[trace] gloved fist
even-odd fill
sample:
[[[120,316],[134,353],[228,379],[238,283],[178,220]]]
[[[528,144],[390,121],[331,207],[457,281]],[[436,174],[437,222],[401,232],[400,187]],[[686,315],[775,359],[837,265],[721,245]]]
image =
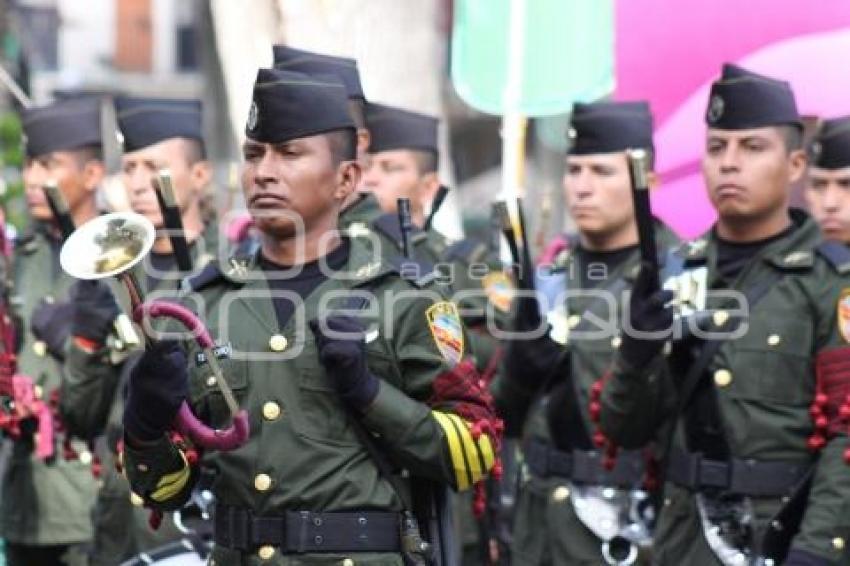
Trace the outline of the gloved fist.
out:
[[[365,411],[378,394],[379,380],[367,368],[364,339],[365,329],[360,321],[353,317],[340,315],[331,315],[324,318],[321,322],[317,319],[311,320],[309,326],[315,336],[320,360],[334,383],[341,398],[356,410]]]
[[[95,280],[79,280],[70,288],[69,295],[73,308],[71,326],[71,333],[99,344],[104,343],[112,327],[114,320],[120,315],[120,310],[110,289],[104,282]]]
[[[72,320],[74,306],[68,302],[49,302],[42,300],[40,304],[34,309],[30,318],[30,327],[34,336],[45,344],[49,353],[59,361],[64,361],[64,347],[71,334]]]
[[[673,291],[658,289],[656,280],[657,274],[648,264],[643,263],[632,289],[629,306],[629,316],[630,328],[625,329],[621,338],[620,355],[627,364],[633,368],[640,368],[646,365],[660,353],[669,336],[647,336],[646,333],[663,333],[671,328],[673,321],[673,310],[668,304],[673,298]]]
[[[188,395],[188,382],[187,357],[178,342],[166,340],[153,344],[146,350],[130,373],[128,381],[128,391],[123,420],[125,429],[132,438],[142,441],[154,441],[160,439],[165,432],[170,429],[181,405]]]

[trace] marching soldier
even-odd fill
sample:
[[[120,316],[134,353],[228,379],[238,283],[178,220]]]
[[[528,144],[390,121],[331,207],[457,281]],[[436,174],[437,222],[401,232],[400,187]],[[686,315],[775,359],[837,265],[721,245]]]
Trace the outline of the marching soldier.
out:
[[[810,147],[811,160],[804,195],[810,212],[819,225],[826,239],[850,245],[850,116],[824,121]]]
[[[598,379],[616,354],[621,338],[601,328],[592,320],[618,321],[622,293],[631,286],[640,260],[626,149],[640,149],[653,153],[652,118],[646,102],[603,102],[591,104],[575,103],[571,117],[570,144],[563,184],[568,208],[579,233],[560,238],[551,265],[542,265],[536,286],[541,298],[525,294],[516,300],[513,327],[516,333],[508,342],[504,374],[493,386],[498,410],[505,420],[507,436],[521,436],[526,471],[519,491],[512,552],[515,564],[567,564],[634,563],[639,546],[648,546],[650,534],[645,516],[632,523],[636,528],[632,541],[622,536],[630,522],[620,520],[637,503],[643,513],[647,503],[642,487],[645,458],[639,451],[622,455],[615,469],[605,469],[603,455],[595,444],[594,397]],[[675,238],[658,222],[656,233],[661,248],[672,245]],[[615,514],[601,512],[606,506],[605,491]]]
[[[411,492],[402,487],[414,477],[426,477],[462,490],[481,480],[492,467],[498,444],[489,399],[475,384],[476,373],[467,359],[465,334],[454,304],[444,300],[426,278],[401,279],[398,268],[359,240],[340,236],[336,228],[340,205],[359,183],[360,170],[355,160],[355,136],[342,85],[331,79],[266,69],[259,72],[246,131],[243,180],[245,196],[260,235],[260,251],[211,265],[188,282],[187,305],[195,305],[220,345],[220,363],[241,407],[249,412],[251,433],[246,445],[231,452],[207,453],[203,458],[216,472],[216,544],[211,562],[215,564],[354,564],[401,563],[401,555],[422,561],[415,523],[407,519]],[[209,376],[209,364],[194,345],[162,342],[145,354],[131,375],[125,415],[125,466],[132,488],[153,508],[172,509],[184,502],[196,476],[180,444],[165,436],[184,398],[215,427],[226,424],[228,411]]]
[[[160,173],[167,169],[172,184],[187,246],[194,268],[198,270],[218,254],[218,226],[204,205],[212,176],[211,164],[207,161],[202,133],[202,110],[200,101],[132,98],[122,97],[116,100],[116,113],[124,150],[121,163],[122,178],[132,210],[148,218],[158,231],[151,253],[135,270],[136,278],[148,296],[160,291],[173,293],[188,273],[182,272],[166,230],[154,186]],[[79,434],[91,439],[106,433],[109,457],[104,460],[105,477],[95,510],[95,537],[91,559],[91,565],[110,565],[179,538],[181,534],[168,520],[156,531],[151,530],[141,499],[132,496],[127,481],[118,473],[113,463],[122,434],[121,419],[127,376],[141,354],[139,349],[106,379],[86,365],[79,367],[72,362],[63,382],[63,406],[69,422]]]
[[[702,167],[710,200],[719,218],[708,234],[683,246],[684,273],[668,286],[686,290],[692,307],[706,315],[679,318],[676,334],[692,338],[676,344],[669,356],[663,354],[672,323],[671,291],[659,291],[657,275],[643,268],[633,288],[620,349],[602,389],[601,424],[611,450],[637,448],[654,439],[665,465],[666,491],[655,536],[654,561],[660,565],[774,564],[821,565],[848,564],[850,473],[846,461],[849,376],[844,368],[849,354],[848,279],[850,256],[843,246],[822,242],[816,223],[805,212],[789,208],[789,186],[804,175],[806,164],[800,119],[789,84],[728,64],[712,87],[706,115],[708,129]]]
[[[105,341],[119,310],[107,286],[95,283],[77,283],[58,268],[61,234],[42,187],[49,182],[55,182],[67,202],[71,218],[78,224],[98,215],[94,194],[105,174],[101,155],[100,102],[92,98],[79,98],[24,111],[23,120],[27,154],[23,174],[27,202],[33,229],[19,240],[14,257],[15,295],[14,300],[26,325],[22,349],[18,358],[18,373],[32,380],[34,404],[43,403],[52,408],[52,439],[39,424],[39,435],[25,428],[14,439],[11,458],[3,476],[2,518],[0,523],[9,565],[85,564],[84,545],[92,539],[91,510],[96,494],[92,455],[87,445],[68,437],[58,411],[58,392],[71,336],[81,345]],[[99,380],[112,370],[102,363],[90,377]],[[83,354],[88,362],[101,354]]]

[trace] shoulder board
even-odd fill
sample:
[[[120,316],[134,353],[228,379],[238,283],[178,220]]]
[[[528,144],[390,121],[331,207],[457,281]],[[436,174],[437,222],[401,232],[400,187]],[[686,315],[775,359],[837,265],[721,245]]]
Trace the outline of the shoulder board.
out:
[[[439,276],[435,266],[429,262],[397,256],[393,256],[386,259],[394,272],[398,274],[401,278],[418,288],[423,288],[434,282]]]
[[[198,273],[192,276],[185,277],[181,283],[181,289],[186,292],[199,291],[207,287],[216,281],[226,279],[224,273],[222,272],[218,261],[211,261]]]
[[[371,222],[372,227],[378,232],[391,240],[400,248],[402,244],[402,237],[401,228],[399,224],[397,216],[394,214],[388,213],[380,216]]]
[[[845,274],[850,273],[850,250],[846,245],[836,242],[828,241],[824,241],[816,247],[817,254],[823,257],[832,266],[834,270],[840,274]]]

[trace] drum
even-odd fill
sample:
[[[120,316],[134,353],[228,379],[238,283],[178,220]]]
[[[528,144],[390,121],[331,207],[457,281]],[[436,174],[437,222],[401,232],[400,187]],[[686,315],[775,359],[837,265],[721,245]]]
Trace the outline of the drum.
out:
[[[131,559],[121,564],[121,566],[144,566],[148,565],[167,566],[202,566],[206,564],[206,558],[212,550],[212,542],[200,542],[202,549],[196,549],[193,545],[193,541],[189,539],[184,539],[148,552],[142,553]]]

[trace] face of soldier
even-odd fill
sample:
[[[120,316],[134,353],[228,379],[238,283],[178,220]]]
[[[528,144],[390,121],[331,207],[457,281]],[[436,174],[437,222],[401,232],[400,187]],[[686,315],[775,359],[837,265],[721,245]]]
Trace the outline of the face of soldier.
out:
[[[813,167],[809,171],[806,186],[804,193],[808,208],[820,226],[826,239],[850,244],[850,167],[834,170],[830,170]]]
[[[23,178],[26,202],[31,216],[36,220],[43,221],[51,220],[53,216],[42,187],[49,181],[55,181],[68,203],[72,215],[91,198],[104,176],[105,171],[102,162],[91,158],[86,149],[78,151],[59,151],[27,159],[23,169]]]
[[[634,219],[630,180],[626,157],[623,152],[616,153],[581,155],[568,155],[566,161],[566,169],[563,182],[568,209],[581,235],[586,239],[604,248],[613,249],[630,245],[636,242],[636,227]]]
[[[243,190],[246,204],[258,229],[278,240],[289,239],[300,235],[299,230],[302,226],[306,235],[323,234],[335,228],[341,203],[356,187],[360,179],[360,167],[353,161],[335,162],[329,134],[291,140],[280,144],[262,143],[248,139],[243,146],[244,167],[242,175]]]
[[[420,163],[415,152],[408,150],[390,150],[370,155],[369,163],[364,176],[364,185],[366,190],[374,194],[383,212],[397,212],[397,198],[410,198],[412,221],[418,226],[424,225],[424,212],[432,201],[439,187],[439,181],[436,173],[422,173]]]
[[[778,214],[786,214],[789,195],[789,185],[801,178],[805,170],[806,159],[802,150],[788,151],[783,130],[774,126],[754,129],[733,131],[727,130],[709,129],[705,154],[702,161],[702,169],[707,188],[709,198],[722,220],[733,221],[739,220],[750,222],[757,219],[770,218]]]
[[[146,217],[159,229],[164,225],[154,188],[154,183],[160,170],[167,168],[170,172],[176,200],[183,216],[191,209],[197,209],[204,190],[211,179],[211,170],[207,161],[202,161],[191,141],[173,137],[122,156],[122,181],[127,191],[129,202],[133,211]]]

